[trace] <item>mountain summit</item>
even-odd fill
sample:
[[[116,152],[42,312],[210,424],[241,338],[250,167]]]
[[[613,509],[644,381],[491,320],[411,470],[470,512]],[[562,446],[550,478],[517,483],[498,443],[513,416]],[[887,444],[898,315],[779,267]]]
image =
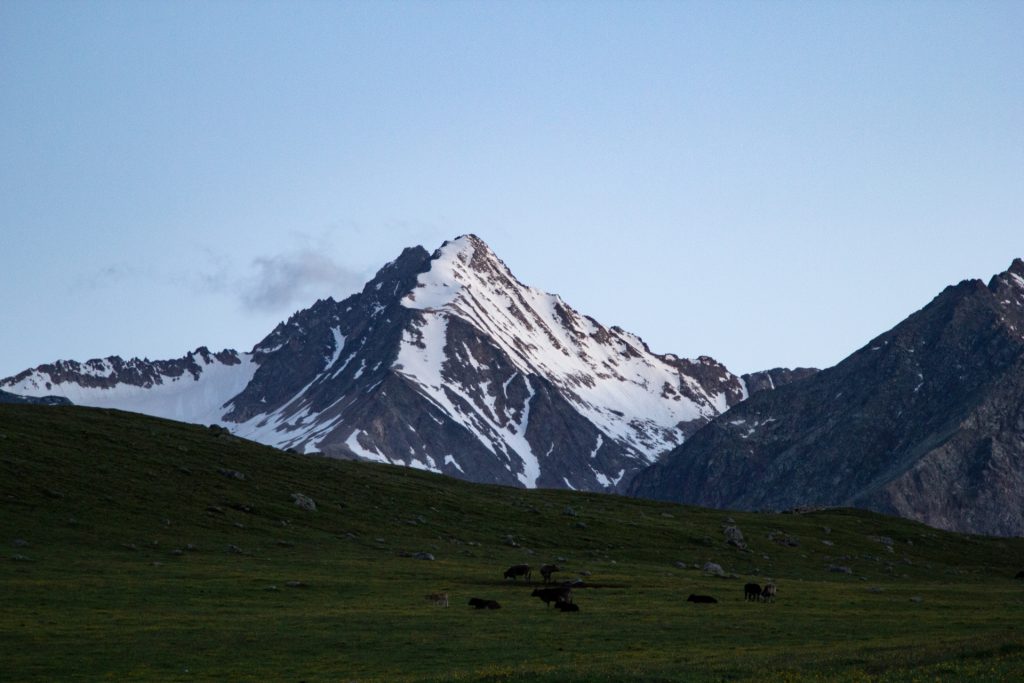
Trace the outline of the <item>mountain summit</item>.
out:
[[[1,381],[0,387],[19,395],[61,395],[79,404],[112,407],[193,422],[223,424],[238,435],[284,448],[409,465],[479,482],[612,491],[713,418],[746,397],[745,383],[711,358],[686,359],[653,353],[639,337],[580,314],[557,296],[523,285],[480,237],[465,235],[442,245],[433,255],[421,247],[407,248],[357,293],[339,302],[329,297],[290,317],[247,353],[200,349],[176,361],[152,362],[116,358],[45,365]]]
[[[1024,262],[1017,258],[1006,272],[994,276],[988,284],[970,279],[949,287],[919,311],[836,365],[771,391],[758,393],[717,419],[632,482],[631,491],[636,495],[717,507],[749,509],[782,509],[810,505],[862,507],[915,519],[940,528],[977,533],[1024,536]]]

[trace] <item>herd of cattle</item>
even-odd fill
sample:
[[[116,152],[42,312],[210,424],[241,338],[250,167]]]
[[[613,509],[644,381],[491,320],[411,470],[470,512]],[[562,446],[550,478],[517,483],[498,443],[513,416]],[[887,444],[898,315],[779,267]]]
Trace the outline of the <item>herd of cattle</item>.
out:
[[[553,602],[557,610],[565,612],[579,612],[579,606],[574,603],[572,589],[586,584],[581,580],[565,581],[557,586],[535,588],[531,594],[544,602],[548,608]],[[763,587],[756,583],[747,583],[744,587],[744,600],[753,601],[774,602],[777,591],[775,583],[767,583]],[[503,578],[515,581],[521,576],[528,582],[532,580],[532,568],[526,564],[516,564],[505,570]],[[501,605],[496,600],[474,597],[469,599],[468,604],[476,609],[500,609]],[[553,573],[561,570],[556,564],[544,564],[539,570],[545,584],[551,583]],[[434,604],[448,608],[449,596],[447,592],[430,594],[425,597]],[[707,595],[690,594],[686,601],[696,603],[717,603],[718,599]]]

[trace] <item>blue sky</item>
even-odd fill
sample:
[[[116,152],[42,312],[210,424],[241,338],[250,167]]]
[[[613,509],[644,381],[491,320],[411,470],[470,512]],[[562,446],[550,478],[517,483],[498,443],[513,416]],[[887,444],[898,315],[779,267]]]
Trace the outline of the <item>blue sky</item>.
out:
[[[1024,253],[1024,2],[63,2],[0,0],[0,378],[44,362],[112,355],[172,358],[200,345],[248,350],[285,317],[324,296],[344,297],[409,244],[435,249],[443,240],[471,231],[485,239],[523,282],[558,294],[582,312],[637,333],[657,352],[714,356],[738,373],[777,366],[832,365],[960,279],[992,276]]]

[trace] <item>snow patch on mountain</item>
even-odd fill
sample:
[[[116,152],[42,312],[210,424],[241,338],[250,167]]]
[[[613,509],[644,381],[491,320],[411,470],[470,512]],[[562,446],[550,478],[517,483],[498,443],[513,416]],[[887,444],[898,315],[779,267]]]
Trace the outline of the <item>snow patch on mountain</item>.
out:
[[[56,380],[49,372],[38,369],[8,387],[11,392],[27,396],[55,395],[64,397],[78,405],[131,411],[179,421],[205,424],[219,422],[225,412],[225,405],[250,382],[257,367],[250,354],[239,354],[237,363],[227,364],[212,356],[196,353],[188,357],[196,366],[197,376],[188,370],[176,375],[158,374],[141,385],[119,381],[110,386],[84,386],[77,382]],[[116,369],[113,359],[98,359],[84,364],[69,362],[63,366],[73,366],[79,375],[104,380],[115,379]]]

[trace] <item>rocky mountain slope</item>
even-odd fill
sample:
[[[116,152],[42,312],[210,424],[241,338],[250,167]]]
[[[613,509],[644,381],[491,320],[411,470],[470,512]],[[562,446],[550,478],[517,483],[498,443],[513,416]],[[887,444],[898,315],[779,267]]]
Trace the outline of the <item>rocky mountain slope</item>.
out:
[[[631,494],[716,507],[751,509],[784,509],[799,506],[856,506],[913,518],[944,529],[1004,535],[1024,535],[1024,262],[1017,259],[1006,272],[994,276],[987,286],[981,280],[967,280],[944,290],[932,302],[833,367],[772,390],[755,394],[707,426],[631,482]]]
[[[521,284],[483,241],[469,234],[446,243],[432,255],[420,247],[407,249],[394,261],[384,266],[362,291],[339,302],[329,297],[290,317],[247,353],[199,349],[175,361],[124,361],[116,357],[82,363],[64,361],[39,367],[0,381],[0,388],[26,396],[59,395],[81,405],[117,408],[190,422],[223,424],[238,435],[283,448],[409,465],[479,482],[616,491],[638,471],[747,395],[743,381],[711,358],[688,359],[652,353],[639,337],[581,315],[558,297]]]

